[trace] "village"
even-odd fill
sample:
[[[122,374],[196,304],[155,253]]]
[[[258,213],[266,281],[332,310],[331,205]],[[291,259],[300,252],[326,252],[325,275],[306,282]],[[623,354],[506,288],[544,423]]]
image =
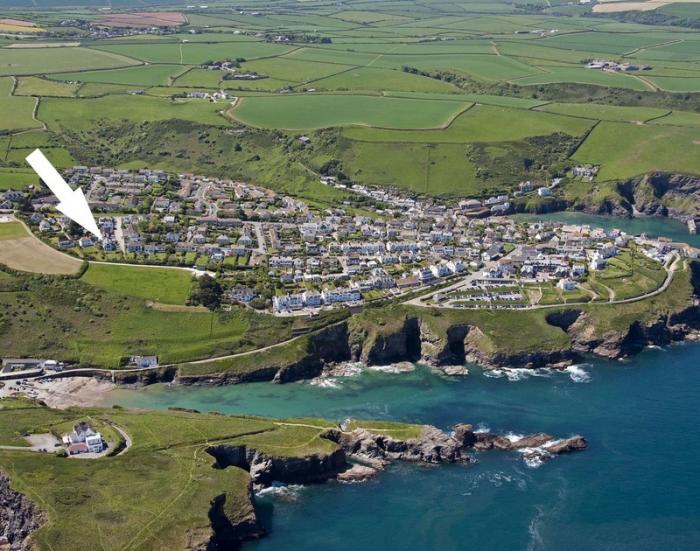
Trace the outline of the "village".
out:
[[[547,198],[557,189],[559,178],[544,186],[522,181],[512,197],[506,193],[482,200],[466,199],[453,204],[355,184],[343,185],[330,176],[320,176],[320,183],[372,199],[361,215],[349,208],[316,209],[297,199],[252,184],[189,174],[170,174],[161,170],[142,169],[137,171],[99,167],[76,166],[64,173],[72,187],[82,186],[104,238],[98,240],[55,212],[56,197],[40,189],[5,192],[2,208],[24,206],[26,222],[37,236],[55,248],[84,259],[108,262],[177,266],[212,275],[220,274],[225,288],[225,302],[252,307],[279,315],[311,315],[328,308],[360,306],[368,302],[395,299],[442,287],[448,287],[431,305],[466,308],[532,308],[550,304],[615,298],[615,291],[602,292],[588,281],[605,272],[611,261],[619,263],[613,270],[634,270],[640,256],[657,264],[661,274],[673,255],[696,255],[688,246],[588,227],[547,222],[524,222],[512,216],[512,198],[532,194]],[[574,167],[576,177],[593,178],[598,167]]]

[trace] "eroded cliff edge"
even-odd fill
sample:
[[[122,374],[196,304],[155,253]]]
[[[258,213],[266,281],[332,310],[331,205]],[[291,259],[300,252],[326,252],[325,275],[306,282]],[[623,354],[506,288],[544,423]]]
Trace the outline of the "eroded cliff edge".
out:
[[[0,472],[0,550],[17,551],[34,549],[29,538],[32,532],[39,528],[44,521],[43,513],[24,495],[11,487],[9,478],[2,472]]]

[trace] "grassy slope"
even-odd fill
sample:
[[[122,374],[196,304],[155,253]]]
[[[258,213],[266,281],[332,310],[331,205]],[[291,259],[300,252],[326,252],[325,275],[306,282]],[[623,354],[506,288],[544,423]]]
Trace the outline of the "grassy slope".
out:
[[[695,174],[700,173],[700,158],[698,154],[700,147],[700,129],[654,125],[639,126],[612,122],[602,122],[593,131],[573,157],[579,162],[601,164],[601,169],[597,178],[602,181],[626,179],[654,170]]]
[[[447,124],[452,118],[469,105],[449,102],[435,102],[372,96],[350,95],[293,95],[276,97],[251,97],[243,99],[232,113],[237,119],[251,126],[269,128],[308,129],[338,126],[361,125],[405,129],[440,127]]]
[[[81,279],[87,283],[117,293],[169,304],[184,304],[187,298],[192,279],[191,273],[183,270],[160,268],[147,268],[126,266],[91,264]]]

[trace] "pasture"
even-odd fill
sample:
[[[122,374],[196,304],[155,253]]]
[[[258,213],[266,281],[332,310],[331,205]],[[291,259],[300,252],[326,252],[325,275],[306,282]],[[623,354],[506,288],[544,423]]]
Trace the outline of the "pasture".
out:
[[[313,87],[318,90],[396,91],[422,92],[429,93],[444,93],[457,92],[458,88],[447,82],[405,72],[399,70],[383,69],[371,67],[361,67],[350,69],[329,77],[320,79],[313,82]]]
[[[66,97],[74,97],[80,87],[80,84],[60,82],[36,77],[28,76],[30,77],[18,77],[18,82],[15,91],[15,95],[20,96],[43,96]]]
[[[358,128],[349,128],[344,130],[344,135],[352,139],[371,142],[451,143],[497,142],[502,141],[517,140],[532,136],[547,135],[557,132],[562,132],[571,135],[580,135],[592,126],[592,122],[581,118],[568,117],[529,110],[483,105],[475,105],[459,115],[446,129],[413,131],[409,132],[397,130]]]
[[[227,107],[229,103],[211,103],[204,100],[174,100],[142,96],[120,95],[104,96],[106,97],[73,99],[49,98],[42,100],[39,111],[39,116],[51,129],[72,128],[85,129],[91,127],[94,122],[100,120],[108,120],[117,121],[124,120],[140,122],[145,121],[180,119],[201,123],[219,125],[227,123],[217,112]]]
[[[39,181],[38,177],[34,171],[30,169],[0,168],[0,191],[11,189],[17,190],[24,189],[30,185],[37,185]]]
[[[33,118],[33,113],[36,102],[35,98],[27,97],[17,97],[10,95],[13,85],[10,77],[0,78],[0,112],[2,115],[0,118],[0,132],[12,132],[20,130],[32,129],[41,127],[41,123]]]
[[[126,266],[91,263],[81,280],[88,284],[120,294],[142,298],[146,300],[170,304],[184,304],[187,298],[192,278],[191,273],[185,270],[164,268]]]
[[[99,46],[101,51],[122,57],[134,58],[152,63],[162,63],[192,65],[198,65],[210,60],[234,59],[238,58],[253,59],[263,57],[280,55],[291,50],[291,46],[255,41],[245,42],[240,41],[236,42],[225,42],[208,44],[195,42],[162,44],[156,43],[145,45],[141,44],[112,44]]]
[[[642,123],[651,119],[655,119],[668,115],[670,111],[665,109],[642,107],[633,107],[593,104],[589,103],[585,104],[565,103],[552,103],[535,108],[539,111],[564,115],[568,116],[585,118],[593,120],[601,120],[634,123]]]
[[[646,125],[642,126],[611,122],[601,122],[574,155],[574,159],[580,162],[598,164],[602,166],[598,175],[598,180],[621,180],[653,171],[675,172],[695,174],[700,174],[700,128],[675,127],[658,125]]]
[[[2,48],[0,56],[0,75],[21,75],[44,74],[69,71],[121,67],[138,64],[135,60],[115,53],[81,47],[68,47],[64,48],[28,48],[22,49]]]
[[[123,69],[104,70],[94,71],[85,71],[74,73],[64,73],[54,74],[52,78],[63,81],[98,82],[103,83],[137,85],[146,86],[165,85],[169,85],[181,74],[188,69],[182,67],[170,65],[153,65],[133,67]]]
[[[452,119],[469,106],[469,103],[428,101],[415,99],[354,95],[314,95],[306,94],[275,97],[248,97],[241,99],[231,114],[237,119],[252,126],[266,128],[281,128],[296,130],[355,125],[404,129],[436,128],[448,125]]]

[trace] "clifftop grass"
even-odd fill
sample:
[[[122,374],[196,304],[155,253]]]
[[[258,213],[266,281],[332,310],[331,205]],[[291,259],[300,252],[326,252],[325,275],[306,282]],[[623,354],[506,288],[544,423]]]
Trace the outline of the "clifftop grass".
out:
[[[32,452],[0,450],[0,470],[8,475],[14,489],[24,494],[46,514],[48,521],[31,537],[38,549],[108,550],[139,549],[183,549],[206,545],[211,535],[210,509],[214,498],[225,495],[224,514],[232,522],[250,517],[253,507],[248,497],[249,473],[236,467],[214,469],[214,458],[205,451],[212,444],[244,445],[274,457],[301,457],[335,452],[337,444],[320,436],[335,423],[322,420],[273,420],[254,417],[237,417],[181,411],[135,412],[118,409],[84,409],[52,410],[26,400],[0,400],[0,445],[16,445],[21,432],[44,433],[48,429],[69,427],[72,421],[87,418],[96,424],[117,425],[130,435],[134,445],[122,455],[94,460],[76,460]],[[417,431],[411,426],[392,423],[390,429],[399,433]],[[83,537],[87,532],[97,536],[97,541]]]

